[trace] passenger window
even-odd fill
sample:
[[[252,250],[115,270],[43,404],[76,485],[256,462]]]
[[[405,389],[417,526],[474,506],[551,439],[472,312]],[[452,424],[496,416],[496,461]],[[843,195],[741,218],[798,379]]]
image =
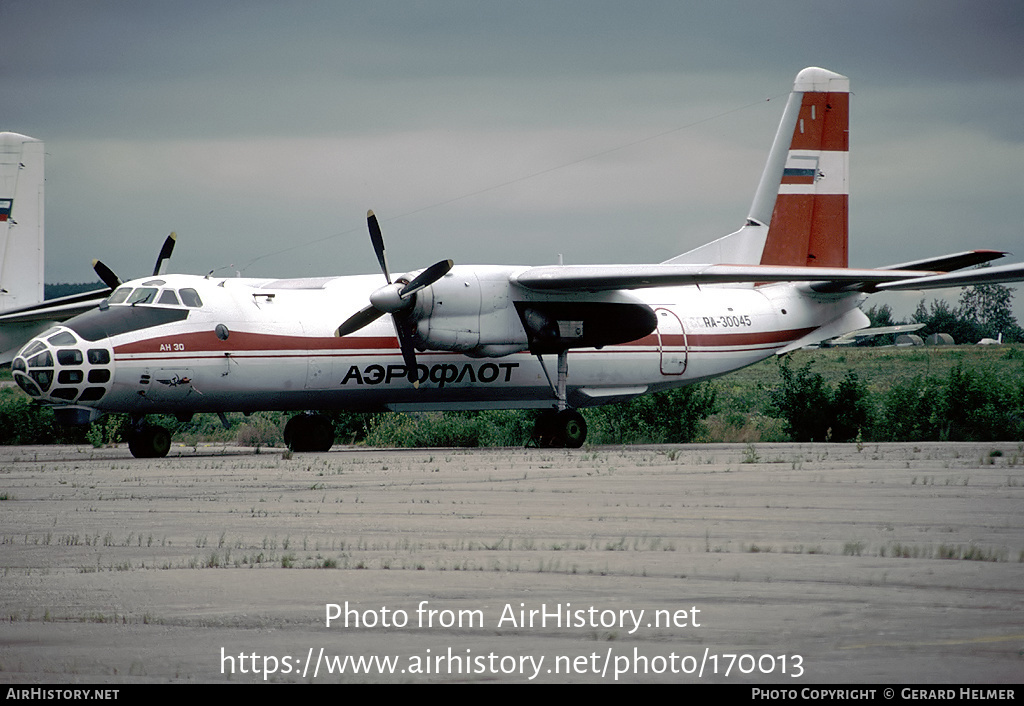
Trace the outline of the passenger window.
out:
[[[167,289],[161,292],[158,302],[160,304],[179,306],[178,298],[174,291],[175,290]]]
[[[183,304],[188,307],[202,307],[202,302],[196,290],[189,288],[179,290],[180,297]]]

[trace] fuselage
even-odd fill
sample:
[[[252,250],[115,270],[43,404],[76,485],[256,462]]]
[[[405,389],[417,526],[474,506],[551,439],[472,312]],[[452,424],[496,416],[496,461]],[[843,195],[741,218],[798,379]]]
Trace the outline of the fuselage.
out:
[[[102,306],[44,332],[21,349],[12,366],[17,383],[36,399],[96,413],[125,412],[135,414],[317,409],[361,411],[551,407],[555,399],[553,356],[533,356],[524,344],[516,349],[518,319],[512,304],[525,293],[507,282],[510,275],[525,267],[483,268],[507,289],[492,298],[511,312],[501,320],[500,346],[486,346],[497,307],[482,304],[478,314],[460,315],[457,325],[484,342],[468,354],[459,351],[427,349],[417,355],[417,384],[410,383],[391,318],[383,317],[352,335],[337,337],[336,328],[384,283],[381,275],[272,280],[171,275],[134,280],[118,288]],[[567,402],[573,407],[595,406],[722,375],[766,358],[854,309],[860,295],[813,295],[803,287],[790,285],[671,287],[641,290],[629,296],[654,312],[658,324],[650,334],[626,343],[568,351]],[[448,276],[451,286],[462,286],[460,278],[478,277],[482,268],[456,267]]]

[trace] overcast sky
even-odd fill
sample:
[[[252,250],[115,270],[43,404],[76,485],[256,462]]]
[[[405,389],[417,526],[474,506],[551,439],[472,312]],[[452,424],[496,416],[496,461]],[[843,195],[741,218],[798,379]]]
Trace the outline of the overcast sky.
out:
[[[813,2],[632,0],[297,2],[0,0],[0,128],[30,135],[46,142],[46,269],[48,282],[92,280],[91,259],[99,256],[124,278],[147,274],[166,233],[179,232],[172,270],[199,273],[224,267],[253,277],[352,274],[377,270],[365,227],[365,211],[372,207],[381,220],[394,271],[417,269],[445,257],[463,263],[550,264],[562,253],[566,263],[658,262],[736,229],[743,222],[795,74],[808,65],[822,66],[851,78],[851,266],[873,266],[978,247],[1024,252],[1024,7],[1019,0]]]

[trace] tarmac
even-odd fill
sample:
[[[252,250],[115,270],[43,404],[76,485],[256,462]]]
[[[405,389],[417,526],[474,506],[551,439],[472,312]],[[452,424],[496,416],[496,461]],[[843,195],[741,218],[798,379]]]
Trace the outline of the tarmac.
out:
[[[770,684],[797,690],[816,684],[934,684],[1021,683],[1024,672],[1024,443],[674,445],[551,450],[510,448],[386,450],[336,446],[330,453],[289,454],[279,449],[176,445],[165,460],[134,460],[125,447],[0,447],[0,683],[298,682],[325,683],[389,682],[692,683]]]

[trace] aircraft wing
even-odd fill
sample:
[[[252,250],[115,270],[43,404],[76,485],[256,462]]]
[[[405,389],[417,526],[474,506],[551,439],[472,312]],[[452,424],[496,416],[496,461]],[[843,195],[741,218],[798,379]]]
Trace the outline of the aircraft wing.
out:
[[[889,282],[895,282],[937,274],[933,271],[858,269],[813,267],[712,264],[654,264],[646,265],[539,266],[527,269],[511,277],[512,282],[529,289],[541,291],[598,291],[706,284],[794,282],[823,282],[840,286],[873,285]]]
[[[0,325],[14,323],[25,323],[39,321],[63,321],[84,312],[96,307],[102,299],[106,298],[110,293],[110,289],[102,289],[49,300],[36,304],[0,313]]]
[[[975,269],[964,272],[950,272],[931,275],[910,280],[881,283],[876,286],[876,291],[894,291],[936,289],[941,288],[1015,282],[1024,281],[1024,263],[1013,264]]]
[[[973,250],[920,260],[886,266],[879,269],[890,270],[928,270],[945,273],[982,264],[1006,256],[1007,252],[991,250]]]
[[[958,253],[874,269],[784,266],[705,264],[597,265],[583,266],[540,266],[527,269],[512,276],[511,281],[526,288],[539,291],[600,291],[688,285],[793,282],[807,282],[817,292],[857,291],[874,292],[940,288],[989,283],[1024,281],[1024,264],[1015,264],[956,272],[951,271],[985,263],[1004,256],[1002,251],[978,250]]]

